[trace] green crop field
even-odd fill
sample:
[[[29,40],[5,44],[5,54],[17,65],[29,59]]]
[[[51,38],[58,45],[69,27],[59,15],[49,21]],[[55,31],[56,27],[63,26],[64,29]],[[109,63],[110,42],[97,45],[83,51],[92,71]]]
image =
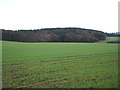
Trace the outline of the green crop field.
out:
[[[99,43],[104,43],[114,41],[119,41],[120,43],[120,37],[106,37],[106,39],[98,42]]]
[[[114,88],[118,87],[118,44],[116,43],[22,43],[18,42],[2,41],[3,45],[3,54],[2,52],[3,58],[3,62],[2,60],[3,66],[3,70],[2,74],[3,82],[3,88],[55,88]]]

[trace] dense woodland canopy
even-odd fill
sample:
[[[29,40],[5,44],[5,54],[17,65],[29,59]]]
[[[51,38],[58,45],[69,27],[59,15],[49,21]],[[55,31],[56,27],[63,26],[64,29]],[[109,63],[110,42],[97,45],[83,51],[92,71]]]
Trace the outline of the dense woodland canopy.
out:
[[[14,30],[16,31],[11,30],[7,30],[1,29],[2,31],[2,40],[11,41],[26,42],[96,42],[102,40],[104,40],[106,38],[106,34],[104,32],[90,29],[78,28],[73,28],[69,27],[71,28],[45,28],[41,29],[29,30]]]

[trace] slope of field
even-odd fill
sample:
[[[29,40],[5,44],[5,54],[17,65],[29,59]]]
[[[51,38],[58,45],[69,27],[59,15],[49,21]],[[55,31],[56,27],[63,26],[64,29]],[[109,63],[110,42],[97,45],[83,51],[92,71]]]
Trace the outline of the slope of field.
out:
[[[3,41],[3,88],[21,88],[25,87],[32,88],[114,88],[118,86],[118,44],[98,43],[21,43],[15,42]]]
[[[106,37],[106,39],[104,40],[99,41],[98,43],[102,43],[111,42],[119,41],[120,43],[120,37]]]

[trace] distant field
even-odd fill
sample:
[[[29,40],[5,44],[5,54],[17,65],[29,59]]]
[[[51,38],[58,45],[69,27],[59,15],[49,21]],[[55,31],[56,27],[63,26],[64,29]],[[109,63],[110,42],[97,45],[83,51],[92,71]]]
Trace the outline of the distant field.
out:
[[[118,44],[102,43],[23,43],[17,42],[3,41],[3,88],[21,88],[25,87],[34,88],[114,88],[118,86]]]
[[[104,43],[112,41],[119,41],[120,43],[120,37],[106,37],[106,40],[99,41],[99,42]]]

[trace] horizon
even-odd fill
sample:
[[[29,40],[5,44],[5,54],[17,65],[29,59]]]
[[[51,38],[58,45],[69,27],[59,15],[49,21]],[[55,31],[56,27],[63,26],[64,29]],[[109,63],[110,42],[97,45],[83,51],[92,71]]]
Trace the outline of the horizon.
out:
[[[91,30],[100,31],[106,33],[120,33],[120,31],[114,32],[105,32],[101,30],[92,29],[88,28],[75,27],[50,27],[52,28],[47,27],[45,28],[41,28],[29,29],[13,29],[15,30],[11,29],[0,29],[1,30],[10,30],[14,31],[25,30],[38,30],[45,29],[58,28],[76,28],[85,29],[88,30],[86,29]]]
[[[58,0],[60,1],[52,0],[1,0],[0,3],[0,10],[2,14],[1,13],[0,20],[1,20],[0,24],[0,28],[7,30],[17,30],[26,29],[24,30],[33,29],[51,28],[64,27],[77,27],[89,29],[97,30],[109,33],[118,32],[118,1],[120,0],[98,0],[100,1],[92,0]]]

